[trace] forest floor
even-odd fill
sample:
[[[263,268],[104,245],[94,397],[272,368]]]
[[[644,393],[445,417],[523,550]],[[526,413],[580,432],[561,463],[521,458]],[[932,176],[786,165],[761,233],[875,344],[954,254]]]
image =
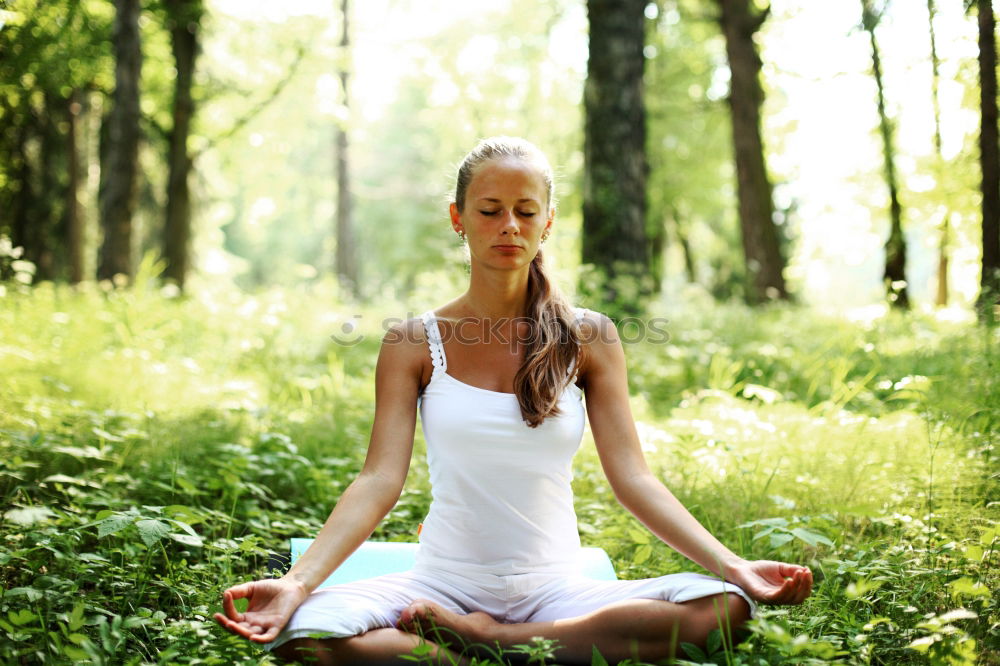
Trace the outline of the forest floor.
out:
[[[143,283],[126,292],[43,286],[0,294],[0,492],[3,520],[0,541],[0,663],[185,664],[269,664],[274,657],[214,624],[223,588],[266,575],[269,554],[286,550],[289,536],[313,536],[363,461],[373,413],[373,376],[385,313],[406,311],[391,303],[347,307],[320,289],[276,290],[251,295],[222,290],[174,299]],[[814,594],[802,607],[764,607],[748,640],[735,646],[715,636],[707,653],[688,647],[677,663],[750,664],[1000,664],[1000,503],[997,442],[1000,431],[1000,334],[959,317],[858,311],[847,317],[783,305],[755,310],[691,302],[664,308],[663,334],[631,334],[626,346],[637,428],[652,468],[705,525],[742,556],[808,563],[816,575]],[[588,431],[573,468],[582,541],[608,550],[622,579],[692,570],[691,564],[651,536],[612,500]],[[414,462],[401,499],[372,537],[411,542],[430,502],[419,427]],[[532,663],[545,663],[546,644],[523,647]]]

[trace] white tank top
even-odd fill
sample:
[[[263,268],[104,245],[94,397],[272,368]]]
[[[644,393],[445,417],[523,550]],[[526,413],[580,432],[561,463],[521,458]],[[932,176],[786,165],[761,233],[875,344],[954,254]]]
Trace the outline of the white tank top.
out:
[[[433,311],[422,314],[433,363],[432,377],[418,400],[432,487],[432,502],[420,533],[417,566],[503,575],[534,572],[571,571],[576,564],[580,545],[571,487],[572,459],[581,442],[585,419],[580,389],[575,384],[575,360],[568,373],[573,377],[559,398],[560,415],[547,417],[537,428],[530,428],[522,418],[516,395],[467,385],[449,375],[439,326]],[[586,310],[576,308],[578,322]]]

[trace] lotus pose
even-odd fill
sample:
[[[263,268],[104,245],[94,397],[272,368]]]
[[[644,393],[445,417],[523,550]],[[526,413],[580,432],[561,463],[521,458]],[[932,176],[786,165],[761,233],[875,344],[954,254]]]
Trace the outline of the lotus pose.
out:
[[[320,663],[393,663],[426,640],[432,655],[463,662],[458,640],[507,648],[539,636],[556,640],[559,663],[589,663],[595,646],[609,662],[635,657],[648,661],[672,657],[679,642],[704,644],[713,628],[737,629],[753,615],[756,602],[798,604],[810,594],[813,576],[807,567],[771,561],[746,561],[725,547],[698,522],[647,467],[630,411],[624,350],[613,323],[601,313],[571,307],[547,277],[540,247],[551,234],[554,216],[552,171],[543,153],[525,140],[501,137],[482,141],[461,163],[450,215],[452,228],[467,244],[472,269],[467,291],[453,301],[394,327],[384,337],[376,369],[376,409],[368,452],[362,471],[341,497],[313,543],[283,577],[240,584],[223,592],[224,614],[214,616],[225,628],[293,661],[309,655]],[[616,498],[660,539],[718,577],[683,572],[646,580],[596,581],[576,572],[580,545],[571,489],[571,460],[581,441],[588,417],[601,464]],[[367,538],[399,498],[409,468],[418,409],[425,435],[432,488],[432,503],[421,530],[416,565],[411,571],[316,589]],[[238,613],[233,600],[248,598],[247,611]]]

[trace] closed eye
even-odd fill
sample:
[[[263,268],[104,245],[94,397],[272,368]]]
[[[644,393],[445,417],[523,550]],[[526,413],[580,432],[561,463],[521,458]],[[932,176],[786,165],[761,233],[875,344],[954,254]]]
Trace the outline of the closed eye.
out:
[[[481,210],[480,212],[482,215],[491,216],[498,215],[499,211],[492,210],[492,211]]]

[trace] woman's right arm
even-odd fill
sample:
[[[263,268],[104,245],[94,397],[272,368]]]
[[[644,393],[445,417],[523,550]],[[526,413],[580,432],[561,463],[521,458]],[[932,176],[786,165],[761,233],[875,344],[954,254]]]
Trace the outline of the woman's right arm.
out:
[[[282,578],[245,583],[226,590],[223,595],[224,615],[217,613],[215,617],[224,627],[255,642],[269,642],[275,638],[301,602],[315,589],[353,552],[364,542],[398,500],[406,478],[411,457],[425,345],[422,334],[416,334],[419,320],[410,320],[391,329],[384,337],[376,368],[376,410],[366,459],[360,474],[343,493],[312,544]],[[232,601],[237,598],[248,598],[250,602],[246,612],[238,613]]]

